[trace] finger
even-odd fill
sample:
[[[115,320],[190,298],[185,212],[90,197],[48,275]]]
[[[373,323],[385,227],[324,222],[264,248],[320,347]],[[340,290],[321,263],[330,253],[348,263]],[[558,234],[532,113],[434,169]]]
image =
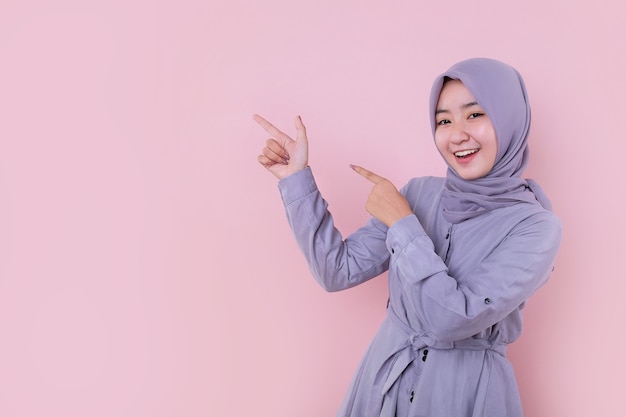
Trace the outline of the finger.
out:
[[[265,167],[267,167],[272,162],[264,155],[259,155],[257,158],[258,162]]]
[[[266,148],[267,148],[275,154],[279,156],[283,159],[289,159],[289,154],[276,140],[272,139],[268,139],[266,143]]]
[[[356,172],[373,183],[376,184],[380,182],[385,180],[385,178],[378,175],[366,169],[359,166],[354,165],[350,165],[351,168]]]
[[[268,168],[276,164],[276,162],[271,160],[267,156],[263,155],[259,155],[257,158],[258,162],[263,166],[266,168]]]
[[[268,147],[264,147],[262,152],[264,156],[275,163],[288,163],[287,159],[281,155],[279,154],[278,154]]]
[[[269,133],[274,137],[278,139],[282,142],[293,141],[290,137],[281,131],[268,121],[256,113],[253,117],[254,120]]]

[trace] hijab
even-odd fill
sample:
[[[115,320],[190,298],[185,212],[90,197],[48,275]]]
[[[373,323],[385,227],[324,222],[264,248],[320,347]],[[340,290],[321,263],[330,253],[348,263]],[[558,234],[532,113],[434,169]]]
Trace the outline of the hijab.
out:
[[[436,127],[435,113],[440,93],[447,78],[461,81],[470,92],[487,115],[494,126],[497,140],[497,153],[494,165],[486,175],[478,179],[468,180],[462,179],[449,165],[442,195],[443,216],[451,223],[458,223],[495,209],[522,203],[539,204],[550,211],[551,207],[547,197],[535,181],[522,179],[521,175],[528,163],[529,154],[528,139],[531,117],[530,107],[524,82],[518,71],[512,67],[496,60],[484,58],[473,58],[458,63],[435,79],[430,96],[430,116],[433,135]]]

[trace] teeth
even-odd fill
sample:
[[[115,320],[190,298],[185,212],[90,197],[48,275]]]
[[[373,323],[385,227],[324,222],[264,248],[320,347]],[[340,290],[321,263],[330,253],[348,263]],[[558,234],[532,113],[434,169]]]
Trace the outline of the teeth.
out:
[[[478,151],[477,149],[472,149],[474,150],[468,150],[457,152],[456,151],[455,156],[460,157],[464,157],[474,153]]]

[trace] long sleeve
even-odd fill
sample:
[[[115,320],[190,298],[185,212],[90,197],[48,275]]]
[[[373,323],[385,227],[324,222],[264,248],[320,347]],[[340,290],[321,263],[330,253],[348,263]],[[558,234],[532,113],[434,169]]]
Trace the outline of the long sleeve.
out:
[[[561,240],[561,223],[551,212],[540,211],[529,216],[518,210],[511,212],[495,213],[491,216],[520,216],[519,221],[509,221],[510,229],[505,231],[490,227],[489,218],[468,222],[463,231],[456,236],[453,230],[449,233],[451,257],[446,264],[435,252],[432,242],[415,216],[407,216],[388,230],[387,244],[392,255],[390,263],[390,286],[396,286],[403,299],[404,313],[410,322],[417,323],[424,337],[439,342],[449,342],[465,339],[489,328],[504,318],[528,299],[548,279]]]
[[[379,275],[388,269],[390,255],[386,246],[387,226],[373,219],[345,239],[336,228],[331,214],[328,210],[328,205],[319,192],[310,168],[307,168],[279,181],[279,187],[289,223],[299,246],[306,258],[313,275],[320,285],[327,291],[337,291],[352,287]]]

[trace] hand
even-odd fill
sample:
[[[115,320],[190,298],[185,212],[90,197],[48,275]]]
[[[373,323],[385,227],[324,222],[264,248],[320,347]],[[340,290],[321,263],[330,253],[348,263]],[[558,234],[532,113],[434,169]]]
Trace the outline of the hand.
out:
[[[368,198],[366,206],[366,211],[389,227],[390,227],[399,220],[413,213],[406,198],[402,195],[390,181],[368,170],[358,166],[351,165],[352,169],[359,174],[373,183],[374,185]]]
[[[268,121],[260,116],[255,114],[252,118],[272,136],[266,143],[261,155],[257,156],[260,163],[280,180],[294,173],[307,167],[308,163],[308,140],[306,134],[306,130],[300,116],[296,117],[295,123],[296,131],[296,139],[294,140],[284,133],[279,130]]]

